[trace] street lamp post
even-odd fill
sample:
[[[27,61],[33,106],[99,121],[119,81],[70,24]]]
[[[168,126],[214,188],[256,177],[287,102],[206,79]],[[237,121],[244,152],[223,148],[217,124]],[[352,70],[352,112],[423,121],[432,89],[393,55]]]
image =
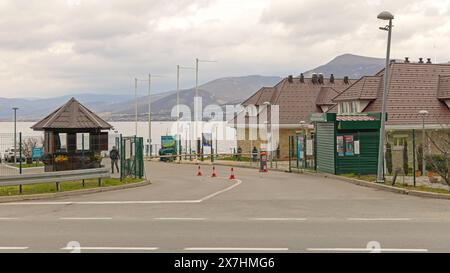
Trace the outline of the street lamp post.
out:
[[[384,150],[385,134],[386,112],[386,105],[387,97],[389,90],[389,77],[390,55],[391,40],[392,30],[392,21],[394,17],[390,12],[384,11],[378,15],[377,19],[385,20],[389,21],[388,25],[379,29],[383,30],[388,31],[388,38],[386,56],[386,63],[384,77],[384,88],[382,104],[382,109],[381,124],[379,144],[378,164],[377,173],[377,183],[384,183]]]
[[[13,107],[12,109],[14,112],[14,162],[16,165],[17,161],[17,128],[17,110],[20,108],[16,107]]]
[[[426,169],[425,162],[425,158],[426,152],[425,154],[426,148],[425,149],[426,145],[425,143],[426,141],[425,130],[425,117],[430,113],[426,110],[421,110],[420,112],[419,110],[419,115],[421,115],[422,119],[422,171],[421,169],[422,175],[425,175]]]
[[[148,85],[148,134],[149,152],[149,156],[152,156],[152,137],[151,132],[152,134],[151,125],[151,80],[152,76],[153,75],[149,74]]]
[[[138,80],[136,77],[135,79],[135,134],[137,137],[138,131],[138,106],[137,89]]]

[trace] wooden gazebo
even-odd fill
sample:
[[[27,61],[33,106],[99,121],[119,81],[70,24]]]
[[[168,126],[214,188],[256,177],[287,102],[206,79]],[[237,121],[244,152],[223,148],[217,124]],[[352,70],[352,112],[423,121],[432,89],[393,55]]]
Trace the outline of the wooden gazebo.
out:
[[[71,98],[68,102],[31,127],[34,131],[44,131],[44,155],[45,171],[55,171],[83,169],[100,167],[101,157],[101,151],[108,150],[108,131],[114,127],[108,123],[80,103],[75,98]]]

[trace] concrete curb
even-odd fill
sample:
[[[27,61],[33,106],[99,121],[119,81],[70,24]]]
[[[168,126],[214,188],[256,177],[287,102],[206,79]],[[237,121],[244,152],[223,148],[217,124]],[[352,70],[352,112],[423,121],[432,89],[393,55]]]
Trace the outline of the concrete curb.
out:
[[[335,175],[323,173],[315,173],[308,171],[301,172],[291,172],[297,174],[302,174],[314,176],[318,176],[326,178],[331,178],[345,182],[360,186],[382,190],[394,193],[407,195],[426,198],[450,200],[450,194],[444,194],[405,189],[377,183],[351,178]],[[214,165],[220,166],[224,166],[240,168],[254,169],[258,169],[257,167],[247,166],[242,166],[230,164],[222,163],[214,163]],[[198,165],[196,164],[205,165],[213,165],[210,163],[202,163],[190,162],[180,163],[183,164],[187,164]],[[270,169],[270,171],[283,172],[287,172],[286,170]],[[174,164],[179,164],[178,162]]]
[[[40,194],[24,195],[6,196],[0,196],[0,203],[14,202],[23,201],[36,200],[51,199],[63,197],[76,196],[97,193],[113,191],[127,189],[135,188],[148,185],[152,183],[148,180],[145,181],[117,186],[104,187],[100,188],[85,189],[63,192],[50,193]]]

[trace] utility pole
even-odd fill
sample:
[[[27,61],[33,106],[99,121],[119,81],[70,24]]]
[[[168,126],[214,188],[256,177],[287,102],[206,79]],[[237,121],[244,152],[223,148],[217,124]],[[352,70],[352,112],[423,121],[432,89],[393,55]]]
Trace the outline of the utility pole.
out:
[[[148,138],[149,148],[149,156],[153,155],[152,154],[152,147],[151,122],[151,74],[149,74],[148,85],[148,132],[149,140]]]
[[[135,79],[135,134],[137,137],[138,131],[138,106],[137,89],[138,80],[136,77]]]

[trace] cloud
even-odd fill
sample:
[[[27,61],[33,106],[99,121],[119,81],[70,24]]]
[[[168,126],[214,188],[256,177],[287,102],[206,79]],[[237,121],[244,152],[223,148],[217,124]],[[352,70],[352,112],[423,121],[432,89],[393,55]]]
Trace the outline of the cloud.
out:
[[[175,66],[179,64],[192,66],[196,57],[219,61],[212,64],[200,64],[200,78],[202,82],[219,77],[254,74],[273,75],[296,74],[323,63],[340,54],[347,53],[383,57],[386,43],[386,33],[377,29],[384,24],[375,17],[381,10],[390,10],[395,16],[392,52],[395,57],[435,57],[442,61],[450,60],[446,49],[450,39],[450,23],[448,23],[450,0],[403,0],[393,1],[377,0],[355,1],[301,0],[178,0],[174,1],[150,0],[51,0],[47,1],[1,0],[0,8],[0,96],[29,96],[36,97],[89,92],[119,93],[132,92],[134,77],[144,78],[149,73],[165,75],[154,81],[154,90],[166,90],[175,88]],[[182,87],[190,87],[195,80],[191,71],[184,71],[182,75]]]

